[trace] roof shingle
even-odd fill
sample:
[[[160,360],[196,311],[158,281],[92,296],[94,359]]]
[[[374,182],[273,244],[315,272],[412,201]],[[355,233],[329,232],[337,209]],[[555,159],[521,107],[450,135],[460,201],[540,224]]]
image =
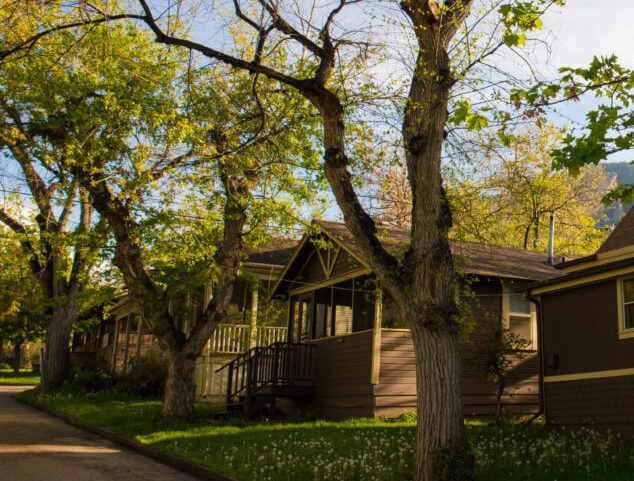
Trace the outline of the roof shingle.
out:
[[[492,276],[535,281],[548,279],[560,276],[561,272],[547,262],[547,254],[538,252],[471,242],[452,240],[450,245],[455,265],[457,270],[469,274]],[[403,255],[410,241],[410,235],[409,231],[395,227],[385,227],[381,226],[379,238],[386,249],[395,256]],[[359,251],[350,232],[343,223],[328,221],[318,221],[317,224],[327,233],[339,242],[348,250],[359,257]]]

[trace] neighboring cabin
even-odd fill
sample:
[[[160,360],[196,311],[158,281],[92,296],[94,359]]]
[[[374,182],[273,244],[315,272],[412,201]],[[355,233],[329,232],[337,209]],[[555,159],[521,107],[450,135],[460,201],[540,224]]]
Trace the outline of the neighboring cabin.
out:
[[[414,350],[409,330],[401,322],[388,295],[376,283],[374,275],[361,259],[353,239],[344,224],[324,221],[316,223],[321,233],[305,235],[282,273],[273,292],[274,297],[287,300],[289,309],[288,340],[291,346],[311,345],[314,381],[311,389],[298,394],[317,416],[331,418],[359,416],[396,416],[416,406]],[[539,410],[536,316],[531,304],[515,291],[530,281],[549,279],[558,275],[542,253],[463,242],[452,242],[455,265],[461,276],[463,297],[472,306],[474,327],[463,347],[463,402],[465,415],[489,415],[495,413],[495,385],[485,379],[488,344],[502,318],[506,328],[526,339],[531,349],[511,367],[503,401],[508,410],[532,414]],[[382,242],[393,253],[403,252],[409,241],[409,231],[385,227]],[[280,383],[262,378],[255,382],[250,392],[255,394],[259,386],[268,386],[267,394]],[[241,394],[239,385],[229,396],[229,401],[237,401]],[[298,350],[283,354],[283,360],[301,357]],[[293,398],[292,392],[285,392],[278,387],[277,396]],[[274,352],[268,350],[262,354],[269,364]],[[253,360],[253,370],[261,371],[257,359]],[[248,360],[244,359],[235,363],[246,367]],[[470,285],[470,293],[464,289],[465,284]],[[266,402],[275,403],[274,396]]]
[[[563,275],[554,279],[534,285],[527,291],[535,299],[540,310],[541,338],[540,356],[543,367],[543,397],[546,423],[550,426],[565,426],[573,428],[584,426],[621,433],[629,437],[634,435],[634,210],[631,209],[594,255],[556,265]]]
[[[280,239],[275,245],[248,250],[241,269],[242,273],[235,286],[228,312],[229,318],[218,326],[197,363],[196,388],[197,401],[220,402],[225,399],[226,385],[226,373],[216,373],[218,369],[237,355],[257,346],[268,345],[274,342],[286,340],[287,336],[285,304],[271,299],[269,295],[275,281],[297,245],[297,241]],[[92,329],[75,333],[73,340],[72,354],[74,363],[119,374],[129,371],[136,360],[148,356],[154,350],[159,351],[157,343],[134,306],[125,294],[115,299],[108,316]],[[187,319],[182,319],[183,329],[187,330]]]

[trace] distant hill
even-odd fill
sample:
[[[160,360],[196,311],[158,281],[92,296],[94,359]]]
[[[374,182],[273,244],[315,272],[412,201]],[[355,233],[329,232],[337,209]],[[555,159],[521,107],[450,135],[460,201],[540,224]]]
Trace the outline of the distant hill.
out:
[[[616,163],[609,163],[601,164],[604,166],[607,173],[616,175],[617,182],[621,184],[634,184],[634,165],[626,162],[618,162]],[[615,226],[621,218],[629,209],[633,205],[630,203],[625,205],[620,202],[615,202],[607,208],[606,214],[608,218],[606,224],[609,226]]]

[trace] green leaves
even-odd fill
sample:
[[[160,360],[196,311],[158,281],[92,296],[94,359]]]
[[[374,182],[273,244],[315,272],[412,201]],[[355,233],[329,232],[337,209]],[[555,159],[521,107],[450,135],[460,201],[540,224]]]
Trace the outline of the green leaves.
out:
[[[454,215],[454,236],[462,239],[545,251],[548,241],[548,214],[555,211],[557,218],[557,251],[581,254],[594,252],[603,238],[603,232],[595,227],[602,214],[601,200],[609,189],[609,182],[602,166],[585,166],[575,178],[566,171],[553,169],[549,153],[561,143],[561,133],[551,125],[540,128],[534,126],[529,130],[522,130],[508,140],[508,145],[502,144],[494,137],[480,139],[488,150],[482,154],[482,159],[474,163],[472,170],[447,178],[448,192]]]
[[[617,153],[634,150],[634,113],[632,106],[634,99],[634,70],[626,68],[620,64],[615,55],[605,57],[594,57],[587,67],[576,68],[566,67],[559,70],[560,77],[553,82],[539,82],[525,90],[515,89],[511,94],[511,101],[528,116],[532,113],[544,114],[546,110],[564,102],[577,101],[584,96],[593,96],[598,105],[586,113],[586,122],[584,126],[573,130],[565,136],[561,146],[552,152],[555,168],[567,168],[572,174],[577,174],[584,165],[598,163]],[[615,190],[610,198],[628,193],[631,187]]]
[[[489,125],[489,119],[482,113],[474,110],[469,100],[461,100],[456,103],[453,111],[449,117],[449,121],[453,124],[457,126],[464,124],[468,130],[479,131],[485,128]],[[491,109],[486,108],[481,111],[485,112]]]
[[[498,9],[505,28],[503,36],[503,41],[508,47],[520,46],[524,46],[526,41],[526,32],[539,30],[544,26],[541,18],[545,8],[551,4],[563,5],[565,0],[556,0],[552,1],[542,0],[537,1],[525,2],[520,1],[503,4]]]

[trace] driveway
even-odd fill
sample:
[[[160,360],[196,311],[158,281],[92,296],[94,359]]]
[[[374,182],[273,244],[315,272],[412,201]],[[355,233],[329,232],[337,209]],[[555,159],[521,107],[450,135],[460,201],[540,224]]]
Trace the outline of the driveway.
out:
[[[91,434],[73,427],[63,422],[15,401],[12,395],[29,388],[16,386],[0,386],[0,481],[187,481],[199,481],[199,479],[178,471]]]

